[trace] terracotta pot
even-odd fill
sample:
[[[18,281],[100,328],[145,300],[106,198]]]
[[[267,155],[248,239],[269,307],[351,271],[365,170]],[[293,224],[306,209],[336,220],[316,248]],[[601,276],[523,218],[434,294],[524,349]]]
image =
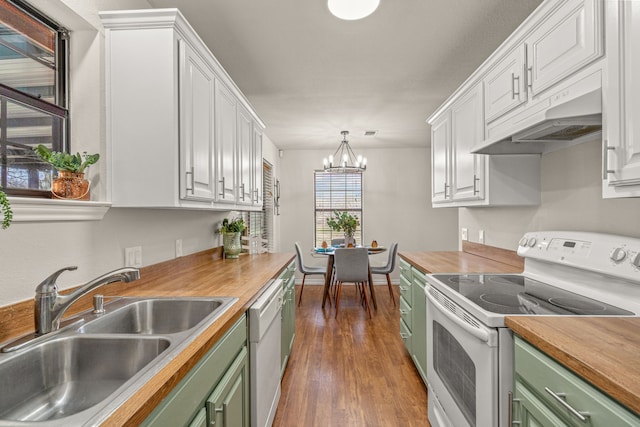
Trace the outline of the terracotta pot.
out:
[[[84,173],[79,173],[68,171],[58,171],[57,177],[53,180],[52,187],[52,191],[54,198],[80,200],[90,200],[90,184],[88,180],[84,179]]]

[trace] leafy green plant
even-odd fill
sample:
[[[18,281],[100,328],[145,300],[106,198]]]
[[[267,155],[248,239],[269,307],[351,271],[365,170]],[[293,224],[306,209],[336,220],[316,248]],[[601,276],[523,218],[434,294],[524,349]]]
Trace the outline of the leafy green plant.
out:
[[[68,171],[78,173],[82,173],[89,166],[96,163],[99,159],[99,154],[88,154],[85,152],[81,155],[80,153],[72,154],[61,152],[52,151],[44,145],[40,144],[34,150],[39,157],[50,164],[59,171]]]
[[[349,236],[353,236],[357,228],[360,224],[359,220],[356,216],[352,215],[345,211],[343,212],[334,211],[332,217],[327,219],[327,225],[333,230],[338,232],[342,231]]]
[[[245,228],[245,224],[243,218],[235,218],[231,220],[225,218],[222,223],[221,228],[220,226],[219,232],[223,234],[228,233],[243,232]]]
[[[13,213],[9,202],[6,193],[0,189],[0,212],[2,213],[2,217],[1,228],[5,229],[9,227],[13,219]]]

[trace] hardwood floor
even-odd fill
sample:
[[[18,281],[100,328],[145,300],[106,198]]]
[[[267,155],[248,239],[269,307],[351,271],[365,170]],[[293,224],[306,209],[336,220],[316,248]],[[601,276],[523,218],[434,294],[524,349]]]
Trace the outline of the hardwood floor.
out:
[[[387,287],[377,286],[378,310],[373,312],[373,319],[368,319],[367,313],[360,304],[353,284],[344,284],[338,319],[334,318],[335,308],[327,304],[326,309],[321,309],[322,295],[322,286],[305,286],[302,305],[296,308],[296,336],[293,349],[282,383],[282,394],[273,425],[277,427],[320,426],[428,426],[427,415],[427,392],[399,335],[399,310],[391,303]],[[398,288],[394,285],[396,301],[398,301]]]

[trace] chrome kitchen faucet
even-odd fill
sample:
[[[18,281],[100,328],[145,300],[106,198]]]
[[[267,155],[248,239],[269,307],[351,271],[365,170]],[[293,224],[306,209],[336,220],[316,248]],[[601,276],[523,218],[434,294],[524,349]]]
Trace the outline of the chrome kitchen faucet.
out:
[[[52,274],[36,287],[36,291],[34,312],[35,316],[35,331],[36,335],[42,335],[53,331],[59,329],[61,318],[65,311],[78,299],[92,290],[107,284],[120,281],[127,282],[131,282],[140,278],[139,269],[130,267],[118,269],[100,276],[88,282],[72,293],[68,295],[59,295],[56,281],[60,274],[66,271],[77,270],[77,265],[60,269]]]

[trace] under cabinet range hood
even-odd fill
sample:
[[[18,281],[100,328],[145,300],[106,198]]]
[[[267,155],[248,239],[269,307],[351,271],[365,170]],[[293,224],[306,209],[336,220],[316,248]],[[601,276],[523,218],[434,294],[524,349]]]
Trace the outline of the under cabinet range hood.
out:
[[[584,87],[580,88],[582,93],[578,95],[574,93],[572,98],[565,101],[566,97],[571,97],[573,88],[568,88],[560,93],[548,97],[536,103],[522,112],[514,115],[510,121],[500,125],[504,129],[511,131],[506,135],[495,132],[495,137],[490,137],[473,148],[472,153],[495,155],[506,154],[543,154],[573,145],[592,140],[602,133],[602,98],[600,85],[585,92]]]

